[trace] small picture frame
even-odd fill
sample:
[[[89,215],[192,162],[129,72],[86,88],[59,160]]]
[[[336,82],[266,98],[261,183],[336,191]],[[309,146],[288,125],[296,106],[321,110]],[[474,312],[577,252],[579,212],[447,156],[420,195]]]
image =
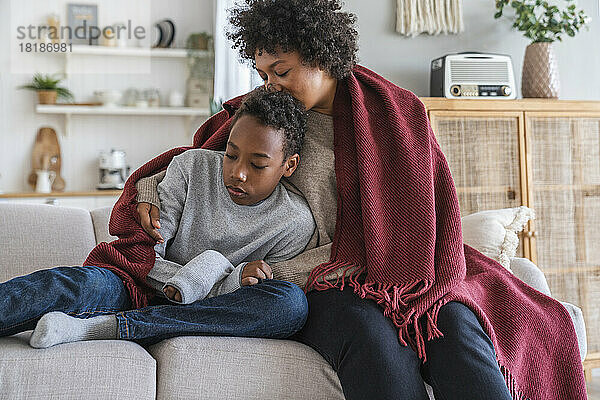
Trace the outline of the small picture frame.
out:
[[[69,39],[71,44],[94,45],[98,45],[98,35],[92,35],[93,29],[98,30],[98,22],[97,5],[93,4],[67,4],[67,20],[69,28]]]

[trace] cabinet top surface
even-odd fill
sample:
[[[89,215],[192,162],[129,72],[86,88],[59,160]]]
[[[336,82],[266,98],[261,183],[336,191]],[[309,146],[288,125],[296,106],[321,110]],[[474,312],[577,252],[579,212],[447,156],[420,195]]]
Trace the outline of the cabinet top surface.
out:
[[[523,99],[509,100],[475,99],[451,99],[436,97],[421,97],[420,99],[429,111],[434,111],[438,110],[475,111],[479,110],[486,111],[521,111],[538,112],[549,111],[566,112],[570,111],[577,112],[600,112],[600,101],[588,100],[570,100],[548,99]]]

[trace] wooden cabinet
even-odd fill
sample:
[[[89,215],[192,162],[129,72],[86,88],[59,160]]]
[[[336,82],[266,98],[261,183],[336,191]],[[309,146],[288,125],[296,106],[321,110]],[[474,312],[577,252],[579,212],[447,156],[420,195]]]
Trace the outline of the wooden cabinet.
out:
[[[457,191],[462,217],[483,210],[516,207],[526,203],[523,194],[525,189],[522,185],[520,163],[523,123],[522,113],[514,112],[489,112],[431,111],[429,117],[439,143],[448,161]],[[522,244],[517,251],[520,256],[524,256]]]
[[[591,353],[589,358],[596,366],[600,366],[600,226],[600,128],[600,110],[596,113],[535,112],[528,115],[526,128],[530,162],[529,179],[529,194],[531,206],[536,210],[537,218],[533,223],[536,234],[532,243],[532,250],[538,263],[544,266],[544,271],[554,296],[582,307],[587,328],[588,346]]]
[[[432,127],[448,161],[456,186],[462,215],[467,215],[478,211],[524,205],[536,210],[536,219],[530,223],[521,238],[518,254],[530,259],[544,271],[554,297],[578,305],[583,311],[587,329],[588,355],[584,363],[587,371],[600,365],[600,102],[529,99],[517,100],[453,100],[437,98],[421,98],[428,110]]]

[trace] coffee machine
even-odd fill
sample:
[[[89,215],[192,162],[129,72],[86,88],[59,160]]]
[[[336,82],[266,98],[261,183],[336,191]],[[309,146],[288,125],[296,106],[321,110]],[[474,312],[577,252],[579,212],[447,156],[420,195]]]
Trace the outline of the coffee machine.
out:
[[[124,151],[112,149],[110,153],[109,152],[101,151],[99,158],[99,184],[97,185],[97,189],[123,189],[129,174],[130,167],[127,166],[126,155]]]

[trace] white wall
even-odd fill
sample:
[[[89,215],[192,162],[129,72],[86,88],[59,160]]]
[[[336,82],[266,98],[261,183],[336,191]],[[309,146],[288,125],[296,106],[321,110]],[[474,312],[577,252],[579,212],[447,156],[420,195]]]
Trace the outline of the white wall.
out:
[[[43,7],[35,7],[33,1],[0,0],[0,189],[7,193],[31,190],[27,183],[27,178],[31,170],[31,153],[38,129],[42,126],[51,126],[58,132],[62,155],[62,175],[66,182],[66,191],[94,190],[98,180],[97,160],[100,151],[115,148],[125,150],[132,171],[156,155],[173,147],[191,143],[191,136],[195,127],[203,121],[195,119],[189,131],[185,132],[185,119],[181,117],[97,116],[72,115],[71,136],[63,137],[64,117],[60,115],[40,114],[35,113],[36,96],[34,92],[15,89],[31,79],[31,70],[23,73],[11,66],[10,41],[16,41],[16,31],[11,28],[11,10],[11,5],[17,4],[28,17],[32,24],[44,23],[47,14],[54,11],[61,14],[61,22],[65,23],[66,3],[94,3],[98,5],[99,26],[125,20],[138,11],[121,7],[119,0],[88,1],[46,0]],[[74,93],[78,102],[93,100],[92,91],[106,89],[117,89],[123,91],[130,87],[145,88],[158,87],[165,97],[172,88],[185,94],[185,82],[187,71],[184,59],[155,59],[146,73],[140,73],[135,66],[144,61],[119,57],[73,56],[72,70],[76,70],[84,64],[124,63],[130,71],[122,73],[101,74],[71,73],[65,83]],[[176,40],[181,47],[189,33],[200,31],[213,31],[213,0],[182,0],[162,1],[135,0],[147,7],[141,14],[149,14],[150,23],[169,17],[176,23]],[[34,60],[40,64],[39,72],[58,72],[64,70],[64,57],[55,55],[37,55]]]
[[[360,62],[397,84],[425,97],[429,94],[429,64],[432,59],[444,54],[470,50],[508,54],[512,56],[518,85],[524,51],[528,41],[519,33],[511,30],[509,20],[493,20],[494,0],[464,0],[465,32],[459,35],[435,36],[424,35],[411,39],[395,34],[395,0],[345,0],[345,8],[357,14],[360,37]],[[97,158],[99,150],[108,150],[112,147],[126,151],[133,170],[159,153],[175,146],[191,143],[191,132],[184,132],[184,119],[177,117],[73,116],[70,137],[59,136],[62,149],[63,165],[62,171],[69,191],[94,189],[97,182]],[[27,8],[28,1],[0,0],[0,188],[6,192],[29,191],[26,180],[31,168],[30,156],[36,133],[40,126],[51,125],[61,134],[63,127],[63,117],[34,113],[35,93],[14,89],[29,80],[32,75],[11,70],[8,42],[16,35],[11,29],[11,3]],[[600,99],[600,19],[597,0],[577,0],[593,19],[591,29],[556,45],[564,99]],[[151,73],[101,74],[73,74],[66,83],[75,93],[79,100],[85,100],[95,89],[125,89],[131,86],[184,90],[185,67],[179,61],[161,60],[153,63]],[[194,31],[213,31],[213,0],[148,0],[151,21],[167,17],[173,18],[179,29],[176,36],[181,40]],[[60,57],[39,56],[47,73],[62,69]],[[40,23],[50,10],[36,8],[28,10],[34,23]],[[53,0],[45,4],[66,4],[68,0]],[[94,1],[101,9],[110,3]],[[100,18],[117,18],[99,12]],[[108,24],[116,21],[99,21]],[[113,6],[113,12],[120,10]]]
[[[525,48],[529,42],[520,32],[511,29],[511,23],[507,18],[494,19],[495,0],[463,0],[465,32],[457,35],[442,35],[436,36],[422,35],[411,39],[395,33],[395,20],[396,0],[344,0],[346,9],[357,15],[360,38],[360,63],[389,79],[398,85],[414,92],[420,96],[429,96],[429,68],[431,60],[445,54],[467,51],[476,51],[509,54],[512,58],[520,96],[520,77]],[[576,0],[577,5],[584,9],[592,21],[589,31],[584,30],[572,38],[565,35],[563,41],[555,44],[562,86],[561,99],[600,99],[600,20],[598,0]]]

